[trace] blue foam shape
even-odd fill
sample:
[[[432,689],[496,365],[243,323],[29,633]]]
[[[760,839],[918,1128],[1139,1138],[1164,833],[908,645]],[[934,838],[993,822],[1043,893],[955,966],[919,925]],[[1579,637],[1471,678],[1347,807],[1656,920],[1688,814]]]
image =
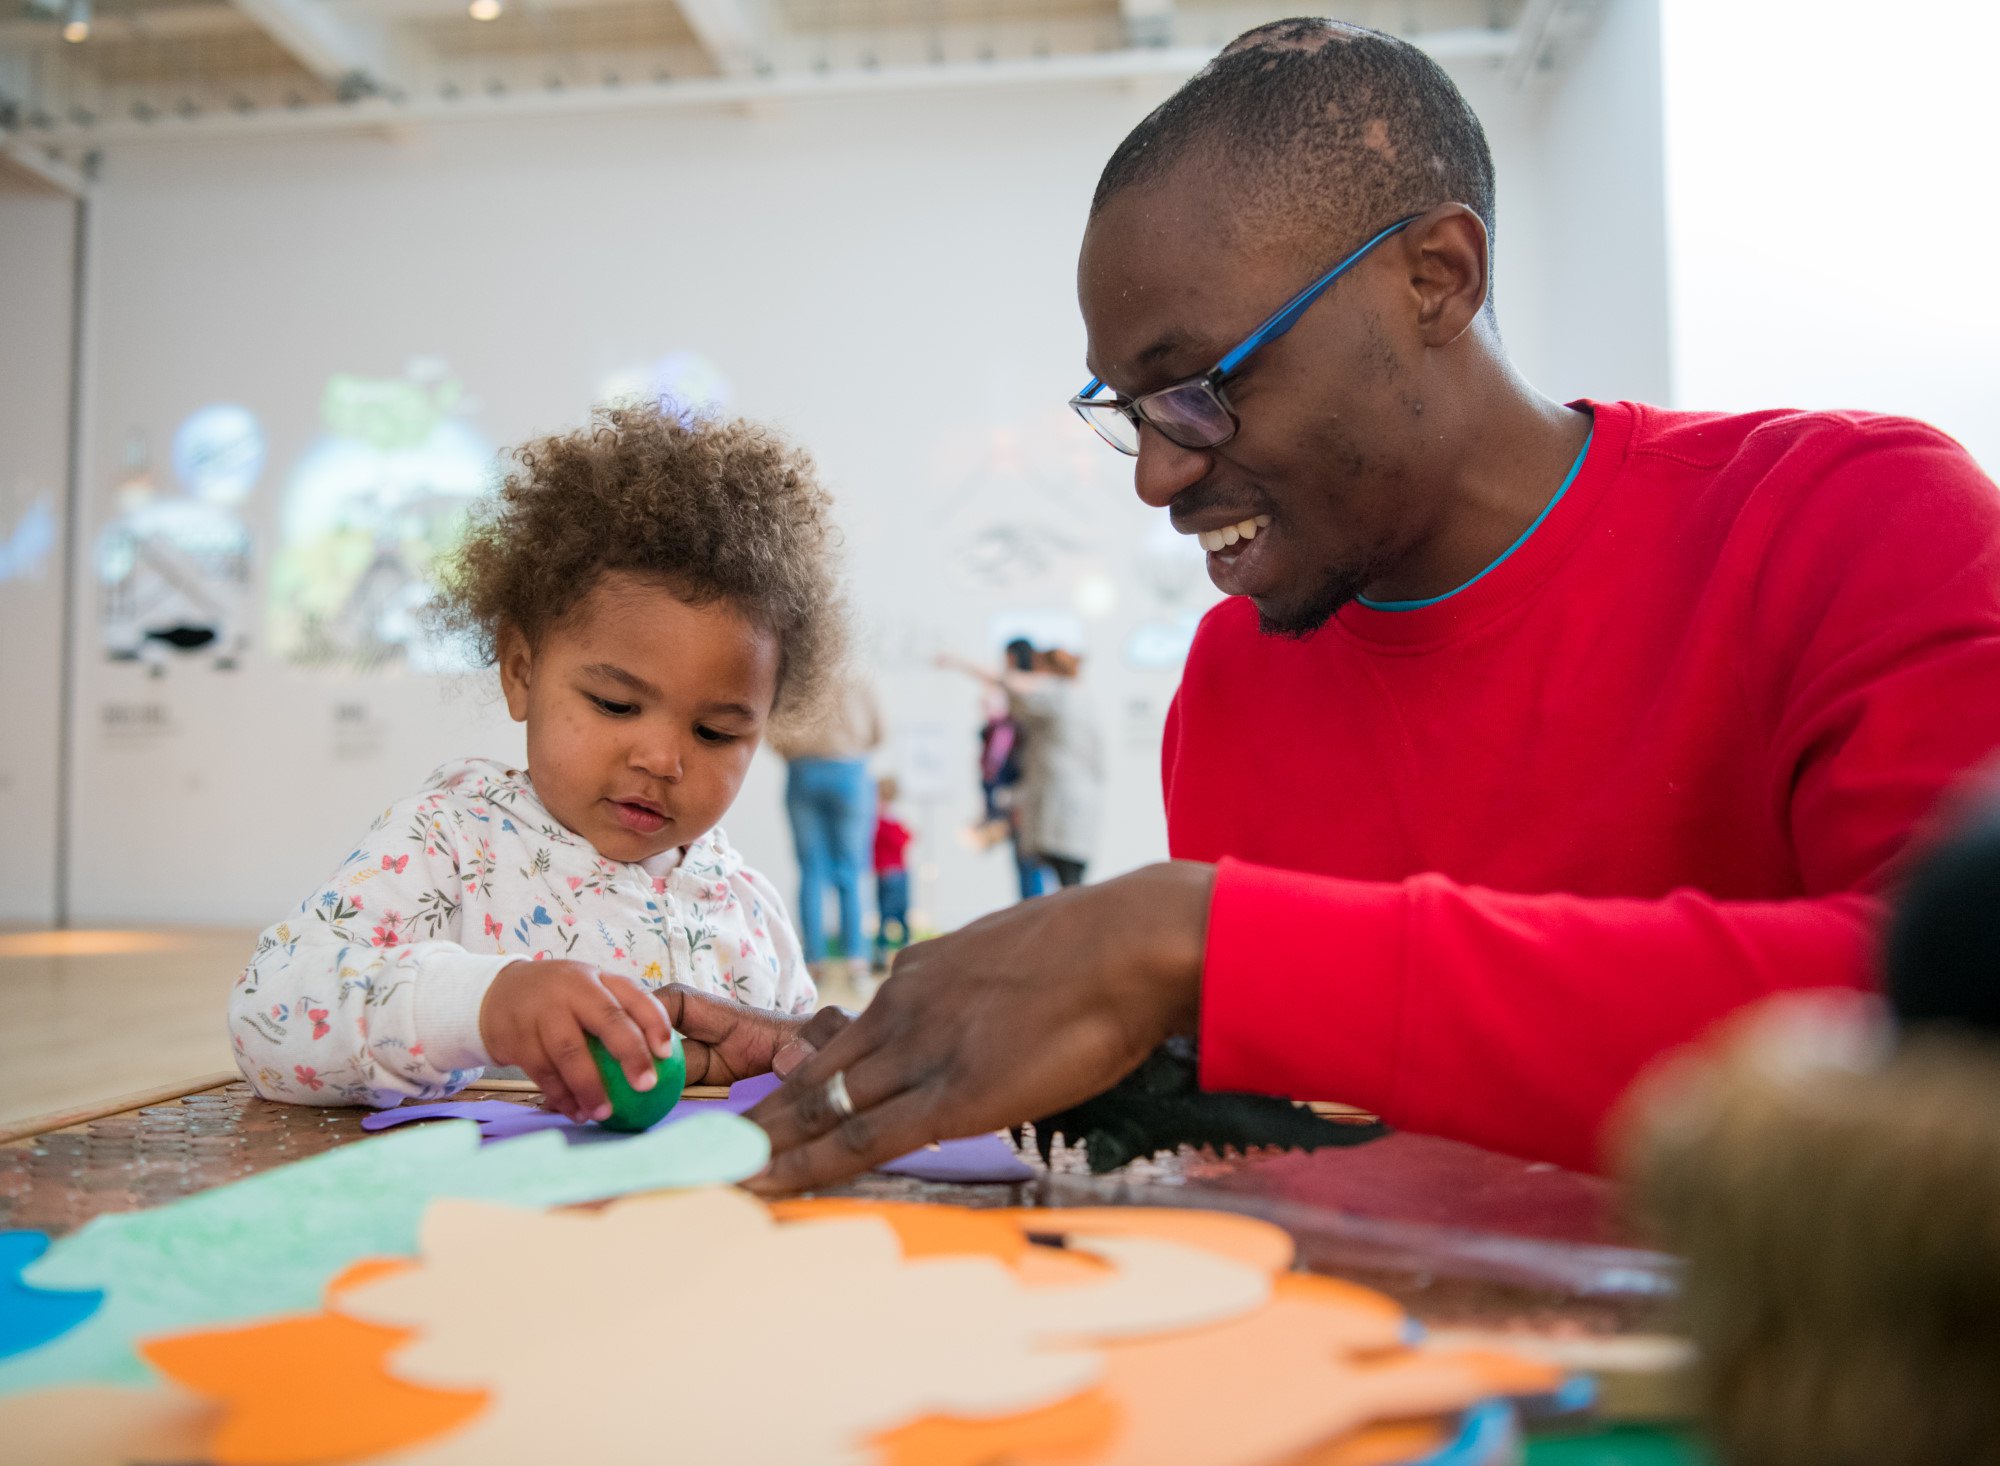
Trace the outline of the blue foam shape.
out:
[[[1493,1400],[1475,1404],[1464,1413],[1458,1437],[1438,1451],[1411,1462],[1407,1466],[1492,1466],[1515,1457],[1502,1454],[1512,1450],[1519,1442],[1515,1412],[1506,1401]]]
[[[0,1230],[0,1359],[22,1353],[62,1336],[96,1311],[105,1297],[101,1290],[56,1291],[34,1287],[21,1280],[22,1269],[45,1253],[51,1242],[44,1232],[28,1230]]]

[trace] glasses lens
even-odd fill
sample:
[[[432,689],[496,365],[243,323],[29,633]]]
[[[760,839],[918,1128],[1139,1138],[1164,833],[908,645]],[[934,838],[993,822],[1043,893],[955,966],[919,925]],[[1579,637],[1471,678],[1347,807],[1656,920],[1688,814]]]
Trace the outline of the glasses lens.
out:
[[[1206,448],[1220,445],[1235,435],[1236,424],[1228,409],[1206,381],[1197,380],[1171,387],[1143,399],[1142,408],[1146,420],[1168,438],[1185,447]]]
[[[1138,449],[1138,427],[1113,401],[1072,402],[1079,416],[1105,441],[1122,453],[1135,456]]]

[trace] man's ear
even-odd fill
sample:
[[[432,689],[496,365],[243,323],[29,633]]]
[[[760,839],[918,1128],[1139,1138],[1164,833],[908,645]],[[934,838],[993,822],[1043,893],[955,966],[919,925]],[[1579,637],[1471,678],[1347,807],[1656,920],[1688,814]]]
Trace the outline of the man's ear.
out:
[[[1489,238],[1480,217],[1464,205],[1440,205],[1410,227],[1406,252],[1418,308],[1417,321],[1425,346],[1446,346],[1473,324],[1485,304],[1490,286]]]
[[[511,718],[518,722],[525,722],[533,667],[533,651],[527,637],[512,623],[501,626],[496,639],[497,663],[504,695]]]

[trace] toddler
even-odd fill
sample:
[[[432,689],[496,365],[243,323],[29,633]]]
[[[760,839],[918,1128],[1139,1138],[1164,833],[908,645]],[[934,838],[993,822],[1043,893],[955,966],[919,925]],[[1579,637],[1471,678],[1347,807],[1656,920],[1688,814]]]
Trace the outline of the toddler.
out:
[[[596,1034],[642,1089],[652,1086],[651,1056],[668,1051],[668,1017],[651,990],[671,981],[789,1015],[811,1011],[817,998],[796,937],[772,884],[746,866],[716,824],[735,798],[772,714],[810,702],[838,657],[842,623],[834,583],[827,499],[804,456],[750,423],[684,422],[651,406],[601,410],[588,430],[527,444],[446,570],[437,610],[496,666],[510,716],[526,724],[527,768],[475,757],[443,766],[415,794],[391,807],[321,888],[263,935],[229,1002],[236,1061],[257,1092],[274,1101],[381,1106],[453,1093],[491,1064],[518,1064],[543,1090],[551,1108],[580,1120],[610,1113],[584,1035]]]

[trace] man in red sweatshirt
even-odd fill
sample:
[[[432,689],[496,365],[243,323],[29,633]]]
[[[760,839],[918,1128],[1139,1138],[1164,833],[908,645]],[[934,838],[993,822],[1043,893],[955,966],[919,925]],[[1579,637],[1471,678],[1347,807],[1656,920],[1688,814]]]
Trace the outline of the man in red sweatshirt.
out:
[[[1741,1006],[1788,989],[1870,986],[1884,892],[1920,825],[1952,782],[2000,746],[2000,493],[1949,438],[1921,424],[1856,413],[1717,415],[1541,398],[1508,363],[1491,311],[1492,166],[1478,122],[1443,72],[1403,42],[1328,22],[1290,20],[1250,32],[1136,129],[1104,170],[1078,269],[1091,372],[1078,412],[1135,461],[1138,496],[1202,542],[1224,600],[1200,627],[1167,728],[1163,768],[1173,862],[1013,909],[906,952],[870,1010],[813,1056],[755,1117],[772,1131],[772,1189],[820,1184],[926,1141],[1047,1114],[1108,1087],[1170,1033],[1196,1033],[1206,1087],[1353,1101],[1400,1125],[1587,1168],[1606,1112],[1645,1064]]]

